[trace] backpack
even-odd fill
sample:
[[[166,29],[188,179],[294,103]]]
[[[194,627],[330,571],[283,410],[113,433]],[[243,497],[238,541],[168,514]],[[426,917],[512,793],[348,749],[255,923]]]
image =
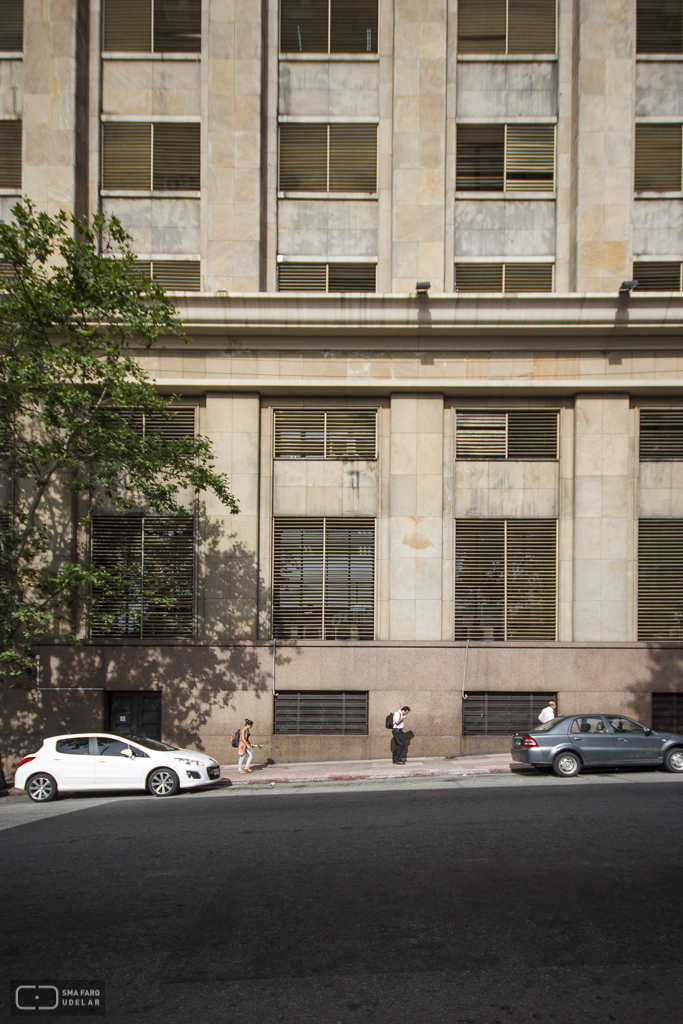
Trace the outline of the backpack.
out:
[[[232,747],[236,748],[239,746],[240,738],[240,734],[241,730],[239,729],[232,734],[231,739],[231,743]]]
[[[394,712],[393,712],[386,715],[385,726],[388,729],[393,729]]]

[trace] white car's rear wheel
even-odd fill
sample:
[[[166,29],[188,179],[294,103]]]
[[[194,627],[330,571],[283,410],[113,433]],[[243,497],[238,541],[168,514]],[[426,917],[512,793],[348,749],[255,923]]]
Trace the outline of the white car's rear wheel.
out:
[[[147,788],[150,793],[156,796],[161,797],[171,796],[176,793],[179,787],[179,782],[178,777],[175,772],[167,768],[159,768],[152,771],[149,776],[147,782]]]
[[[44,773],[38,773],[31,776],[26,783],[25,790],[30,799],[36,802],[48,802],[53,800],[57,797],[58,791],[57,783],[51,775]]]

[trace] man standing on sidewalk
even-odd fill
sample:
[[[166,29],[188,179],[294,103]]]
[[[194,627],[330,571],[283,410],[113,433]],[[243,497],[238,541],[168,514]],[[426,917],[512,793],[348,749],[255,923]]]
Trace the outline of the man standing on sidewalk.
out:
[[[539,714],[538,719],[543,725],[558,716],[556,710],[557,706],[555,702],[551,700],[545,708]]]
[[[393,733],[394,745],[392,759],[394,764],[405,764],[405,741],[403,733],[404,727],[404,721],[407,715],[411,710],[409,706],[405,706],[394,713],[392,735]]]

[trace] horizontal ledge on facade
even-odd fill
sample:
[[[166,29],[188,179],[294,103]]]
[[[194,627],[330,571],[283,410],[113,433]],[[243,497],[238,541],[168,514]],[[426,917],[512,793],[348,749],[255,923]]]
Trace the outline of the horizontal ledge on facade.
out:
[[[150,52],[112,51],[103,51],[101,54],[102,60],[109,61],[145,61],[149,60],[158,61],[172,61],[197,62],[201,61],[201,52],[195,52],[171,53],[162,51]]]
[[[472,53],[470,54],[457,54],[457,61],[464,63],[540,63],[557,62],[558,58],[557,54],[553,53],[536,53],[507,55],[499,54]]]
[[[549,201],[557,199],[554,191],[543,192],[539,191],[522,191],[516,192],[494,191],[475,191],[465,190],[461,191],[455,190],[455,200],[506,200],[530,200]]]
[[[373,265],[378,263],[378,255],[370,256],[330,256],[317,254],[313,255],[289,255],[279,254],[276,258],[276,263],[318,263],[322,265],[329,264],[354,264]]]
[[[542,115],[534,116],[524,115],[520,116],[502,115],[488,115],[484,116],[456,116],[456,124],[468,125],[473,124],[485,126],[491,124],[505,124],[514,126],[518,125],[557,124],[558,120],[558,115]]]
[[[291,200],[318,200],[323,201],[358,200],[368,200],[377,201],[379,197],[378,192],[370,193],[348,192],[312,192],[302,191],[298,192],[282,191],[278,191],[277,195],[278,199]]]
[[[17,50],[0,50],[0,60],[5,60],[18,61],[23,60],[23,51]]]
[[[0,188],[0,197],[15,197],[20,198],[22,194],[22,189]]]
[[[365,63],[374,62],[379,62],[380,57],[378,53],[353,53],[349,54],[313,53],[285,52],[279,52],[279,62],[316,62],[320,63],[337,62],[351,63],[356,62],[361,62]]]
[[[642,191],[634,193],[634,198],[636,201],[641,200],[646,200],[655,199],[659,200],[664,199],[679,199],[683,198],[683,191],[662,191],[658,192],[654,191]]]
[[[604,641],[584,640],[568,641],[528,640],[506,641],[474,640],[443,640],[439,641],[385,640],[362,641],[356,640],[310,640],[276,639],[276,650],[283,648],[367,648],[450,649],[463,650],[467,647],[474,649],[577,649],[629,650],[666,649],[683,650],[683,641]],[[195,640],[164,638],[141,640],[117,638],[105,638],[95,640],[81,640],[76,651],[88,647],[122,647],[149,648],[172,647],[223,648],[264,648],[272,651],[273,640],[231,640],[211,639]],[[73,646],[64,641],[56,640],[39,643],[39,649],[68,648]],[[47,685],[40,689],[50,689]]]
[[[192,199],[201,199],[201,192],[197,190],[127,190],[101,189],[100,196],[104,198],[132,198],[175,199],[179,198]]]
[[[679,62],[683,61],[683,54],[646,54],[636,53],[636,62]]]
[[[123,114],[101,113],[100,120],[104,123],[126,123],[149,124],[201,124],[201,115],[196,115],[180,114],[176,115],[158,114],[133,114],[127,115]]]

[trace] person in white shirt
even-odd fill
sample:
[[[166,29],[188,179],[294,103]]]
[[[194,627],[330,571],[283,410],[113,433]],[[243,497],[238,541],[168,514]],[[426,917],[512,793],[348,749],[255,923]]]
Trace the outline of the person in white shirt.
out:
[[[544,724],[552,720],[557,716],[556,712],[557,706],[554,701],[549,701],[548,705],[539,713],[538,720],[543,724]]]
[[[404,726],[404,721],[411,709],[406,705],[394,713],[392,735],[393,733],[394,742],[392,759],[394,764],[400,765],[405,763],[405,739],[403,734]]]

